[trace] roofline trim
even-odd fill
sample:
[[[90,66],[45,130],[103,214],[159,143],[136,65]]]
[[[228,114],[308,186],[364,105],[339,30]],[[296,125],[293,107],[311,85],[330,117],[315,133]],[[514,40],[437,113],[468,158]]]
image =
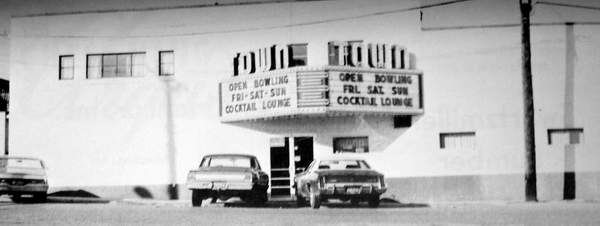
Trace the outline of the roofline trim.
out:
[[[217,2],[210,4],[211,3],[199,4],[187,5],[167,6],[163,6],[140,8],[111,9],[88,10],[65,12],[57,12],[39,13],[16,15],[12,15],[11,18],[22,18],[33,17],[54,16],[71,15],[86,14],[102,14],[107,13],[130,12],[157,11],[162,10],[183,9],[198,8],[217,7],[232,6],[249,5],[270,4],[296,2],[328,1],[331,0],[263,0],[259,1],[247,2],[219,3]]]

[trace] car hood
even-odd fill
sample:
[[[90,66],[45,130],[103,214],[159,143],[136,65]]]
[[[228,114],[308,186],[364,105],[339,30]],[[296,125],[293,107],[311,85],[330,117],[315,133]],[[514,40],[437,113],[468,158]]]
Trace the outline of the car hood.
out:
[[[320,170],[314,171],[318,174],[322,176],[331,175],[341,175],[360,176],[382,176],[384,175],[374,170],[368,169],[343,169],[341,170]]]
[[[251,168],[239,167],[204,167],[202,168],[196,169],[189,171],[192,172],[196,172],[213,173],[211,172],[219,173],[223,172],[232,173],[248,173],[252,172],[252,169]]]

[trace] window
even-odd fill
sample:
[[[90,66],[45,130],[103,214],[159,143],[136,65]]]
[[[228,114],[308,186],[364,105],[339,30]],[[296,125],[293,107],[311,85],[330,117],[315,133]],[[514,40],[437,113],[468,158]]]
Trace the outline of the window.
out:
[[[319,163],[319,169],[332,169],[336,170],[343,169],[370,169],[369,165],[364,161],[362,160],[324,160]]]
[[[307,65],[307,44],[293,44],[289,45],[289,52],[290,60],[289,65],[290,67],[299,66],[303,66]]]
[[[169,76],[174,75],[174,51],[170,50],[171,51],[159,51],[159,76]]]
[[[59,56],[59,80],[73,80],[74,78],[74,56],[72,55],[61,55],[63,56]]]
[[[475,132],[450,132],[448,133],[440,133],[440,149],[475,149]]]
[[[353,153],[365,153],[369,152],[368,145],[368,137],[340,137],[338,138],[333,138],[333,141],[334,153],[342,153],[346,152]]]
[[[328,57],[329,65],[338,65],[343,64],[343,62],[339,62],[339,50],[340,46],[335,44],[331,42],[328,45]]]
[[[122,77],[136,77],[144,75],[145,53],[118,53],[116,54],[93,54],[87,55],[87,79]]]
[[[551,145],[561,145],[574,144],[578,144],[582,143],[583,133],[583,128],[563,128],[559,129],[549,129],[547,130],[548,140],[548,144]]]
[[[393,116],[393,122],[394,128],[402,128],[411,127],[412,121],[412,117],[409,115],[395,115],[397,116]]]

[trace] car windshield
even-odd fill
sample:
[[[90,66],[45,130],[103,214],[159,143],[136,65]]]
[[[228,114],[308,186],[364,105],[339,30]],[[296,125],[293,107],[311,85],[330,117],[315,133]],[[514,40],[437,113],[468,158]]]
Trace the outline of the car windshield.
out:
[[[367,163],[363,160],[324,160],[319,163],[318,168],[319,169],[370,169],[370,168]]]
[[[27,168],[42,169],[44,168],[42,163],[40,160],[23,158],[0,158],[0,168]]]
[[[213,156],[208,163],[208,166],[213,167],[219,166],[232,167],[251,167],[251,158],[247,157],[239,156]]]

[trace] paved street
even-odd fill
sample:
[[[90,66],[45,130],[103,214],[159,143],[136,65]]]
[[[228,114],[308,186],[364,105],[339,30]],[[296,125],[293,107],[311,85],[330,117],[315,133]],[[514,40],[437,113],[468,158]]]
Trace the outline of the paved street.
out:
[[[461,203],[425,205],[421,204],[386,204],[376,209],[364,207],[350,207],[344,204],[334,203],[317,210],[306,208],[297,208],[292,205],[283,203],[272,203],[264,207],[250,207],[242,204],[216,205],[192,209],[187,202],[112,202],[108,204],[83,204],[55,203],[33,204],[15,204],[3,199],[0,203],[0,225],[32,224],[37,225],[86,225],[90,224],[137,225],[600,225],[600,203],[568,202],[557,202],[532,204],[528,203]]]

